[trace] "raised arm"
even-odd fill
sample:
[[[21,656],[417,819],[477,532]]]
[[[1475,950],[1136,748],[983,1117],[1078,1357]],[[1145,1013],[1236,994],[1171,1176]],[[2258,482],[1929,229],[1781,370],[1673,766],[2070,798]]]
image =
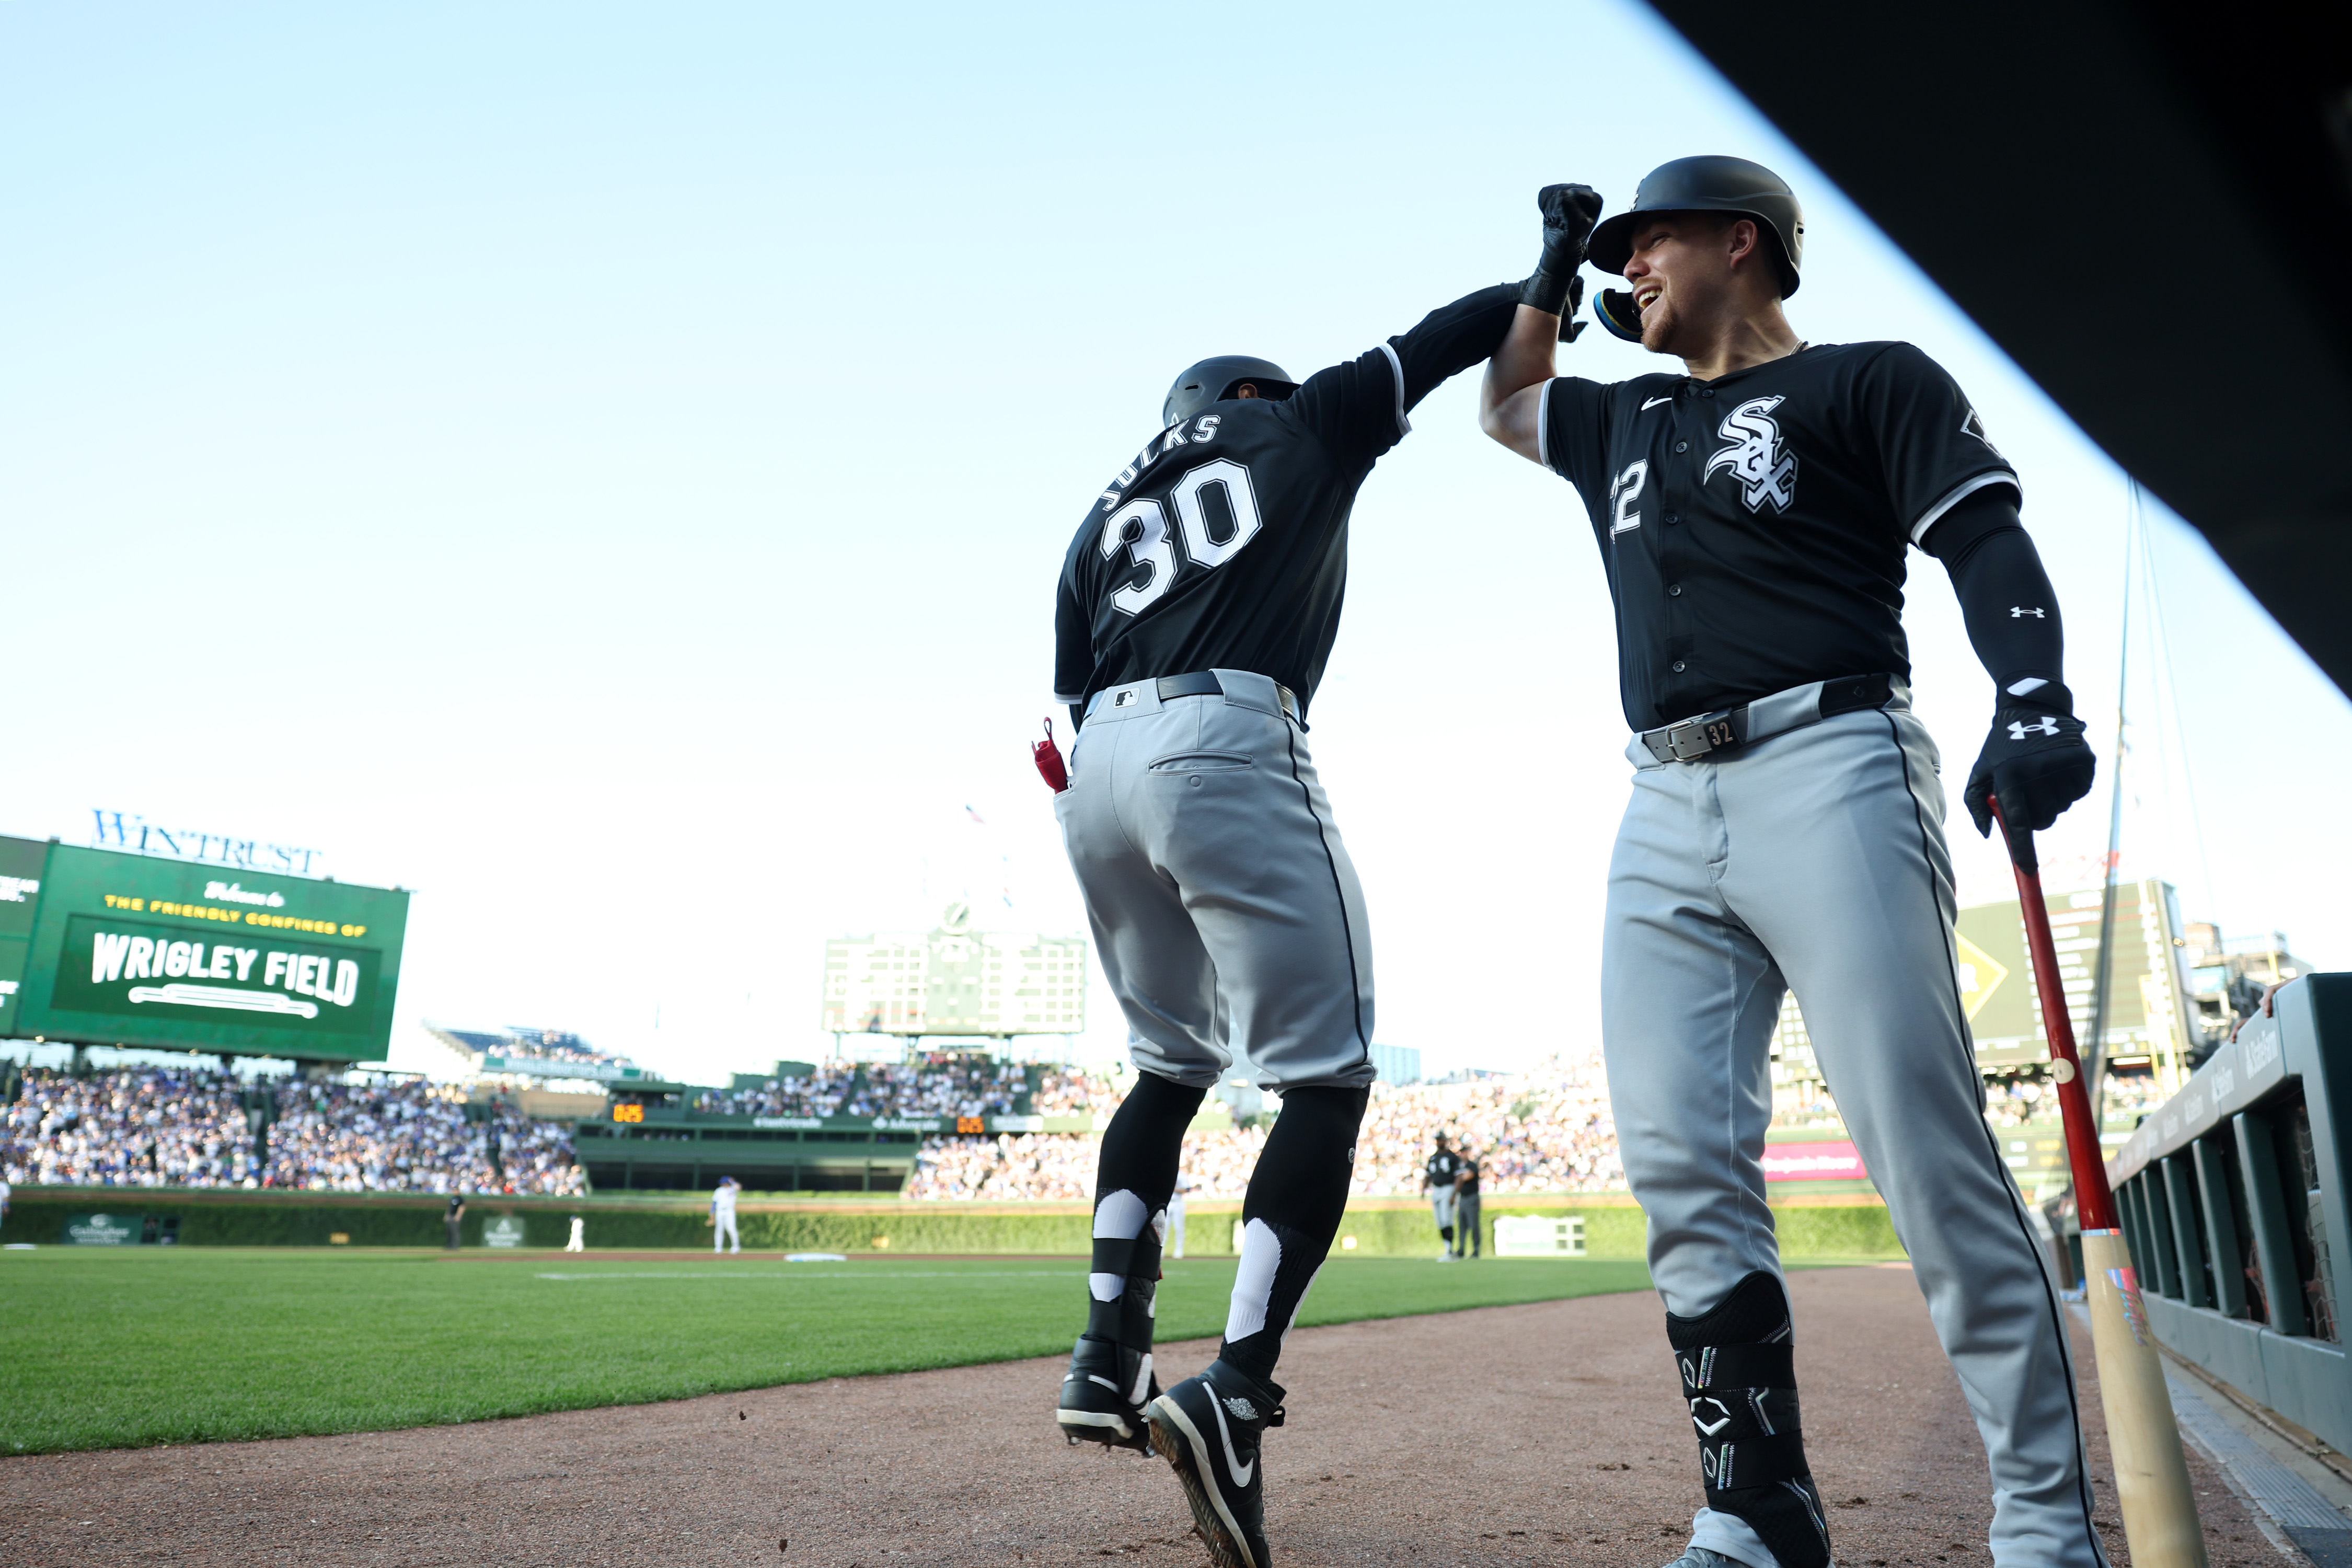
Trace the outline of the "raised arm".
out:
[[[1584,185],[1557,184],[1544,188],[1538,199],[1543,220],[1543,249],[1537,270],[1523,283],[1518,308],[1502,344],[1493,353],[1481,390],[1480,426],[1494,439],[1532,461],[1541,461],[1539,423],[1542,385],[1553,377],[1555,343],[1573,340],[1585,324],[1571,321],[1583,291],[1579,271],[1591,231],[1601,210],[1601,197]]]

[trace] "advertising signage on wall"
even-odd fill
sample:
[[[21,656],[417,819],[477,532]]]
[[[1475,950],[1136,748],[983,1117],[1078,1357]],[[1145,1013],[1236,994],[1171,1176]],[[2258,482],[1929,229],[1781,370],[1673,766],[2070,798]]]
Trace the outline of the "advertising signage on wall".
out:
[[[387,1056],[408,893],[253,871],[225,875],[220,868],[75,847],[0,839],[0,878],[13,876],[10,858],[43,851],[16,993],[0,1003],[0,1023],[8,1034],[75,1042],[338,1061],[380,1061]],[[0,897],[0,977],[10,961],[16,907]]]

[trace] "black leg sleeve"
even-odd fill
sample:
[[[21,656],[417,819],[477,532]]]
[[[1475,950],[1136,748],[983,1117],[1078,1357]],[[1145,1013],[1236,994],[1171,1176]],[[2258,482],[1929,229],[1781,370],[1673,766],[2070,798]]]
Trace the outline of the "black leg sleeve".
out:
[[[1268,1386],[1283,1340],[1342,1222],[1352,1173],[1356,1140],[1370,1096],[1368,1088],[1294,1089],[1284,1095],[1283,1109],[1259,1158],[1244,1204],[1244,1238],[1221,1361]]]
[[[1150,1351],[1157,1282],[1160,1273],[1160,1226],[1178,1175],[1181,1141],[1205,1093],[1143,1071],[1105,1131],[1099,1154],[1090,1270],[1088,1336],[1115,1341],[1132,1352]]]
[[[1706,1501],[1710,1509],[1739,1518],[1751,1527],[1783,1568],[1829,1568],[1830,1546],[1822,1504],[1803,1451],[1800,1411],[1793,1376],[1792,1328],[1785,1290],[1778,1277],[1761,1270],[1748,1275],[1714,1310],[1692,1319],[1667,1314],[1668,1331],[1699,1444]]]

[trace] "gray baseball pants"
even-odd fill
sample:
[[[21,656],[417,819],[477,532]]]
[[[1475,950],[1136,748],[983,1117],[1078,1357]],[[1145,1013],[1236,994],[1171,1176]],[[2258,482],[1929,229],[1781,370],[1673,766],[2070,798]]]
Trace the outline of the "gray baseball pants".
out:
[[[2102,1568],[2062,1309],[2029,1217],[1990,1128],[1958,987],[1954,897],[1936,750],[1898,681],[1885,709],[1844,713],[1708,761],[1658,763],[1636,736],[1626,753],[1637,769],[1611,863],[1602,962],[1603,1042],[1622,1160],[1647,1221],[1650,1269],[1669,1311],[1687,1318],[1710,1310],[1750,1271],[1780,1269],[1761,1160],[1771,1108],[1769,1045],[1785,990],[1793,989],[1830,1089],[1892,1217],[1989,1454],[1995,1505],[1990,1542],[1997,1568]],[[1744,1521],[1702,1508],[1693,1542],[1760,1568],[1775,1561]],[[1824,1365],[1835,1347],[1808,1344],[1801,1321],[1795,1336],[1804,1361]],[[1839,1456],[1811,1455],[1833,1492]]]
[[[1055,795],[1055,808],[1106,974],[1125,1013],[1135,1065],[1186,1086],[1213,1087],[1240,1055],[1262,1089],[1363,1086],[1376,1076],[1368,1049],[1374,1015],[1369,933],[1361,891],[1297,721],[1284,712],[1276,683],[1263,675],[1217,669],[1223,693],[1160,700],[1151,679],[1097,693],[1070,753],[1070,787]]]

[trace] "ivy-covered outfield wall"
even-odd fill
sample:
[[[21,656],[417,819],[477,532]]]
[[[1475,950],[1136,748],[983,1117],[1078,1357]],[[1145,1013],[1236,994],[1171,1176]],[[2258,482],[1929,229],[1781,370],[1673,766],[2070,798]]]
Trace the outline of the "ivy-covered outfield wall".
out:
[[[440,1247],[446,1200],[425,1195],[90,1188],[19,1188],[0,1229],[0,1242],[59,1245],[69,1224],[92,1215],[107,1215],[117,1231],[175,1236],[178,1245],[266,1247]],[[743,1203],[738,1214],[743,1244],[748,1250],[1085,1256],[1090,1248],[1087,1205],[917,1203],[848,1197],[828,1200]],[[713,1238],[704,1202],[675,1198],[533,1199],[476,1197],[467,1201],[463,1243],[481,1247],[491,1231],[531,1248],[562,1247],[573,1215],[583,1215],[591,1250],[668,1250],[709,1247]],[[1885,1206],[1874,1203],[1780,1206],[1774,1210],[1783,1254],[1790,1258],[1901,1258]],[[1589,1257],[1638,1258],[1643,1253],[1643,1215],[1623,1194],[1488,1196],[1482,1218],[1490,1250],[1495,1219],[1508,1215],[1582,1215]],[[1367,1199],[1351,1205],[1340,1232],[1356,1256],[1434,1256],[1440,1244],[1426,1205],[1409,1200]],[[1189,1256],[1230,1257],[1238,1202],[1192,1204],[1187,1227]]]

